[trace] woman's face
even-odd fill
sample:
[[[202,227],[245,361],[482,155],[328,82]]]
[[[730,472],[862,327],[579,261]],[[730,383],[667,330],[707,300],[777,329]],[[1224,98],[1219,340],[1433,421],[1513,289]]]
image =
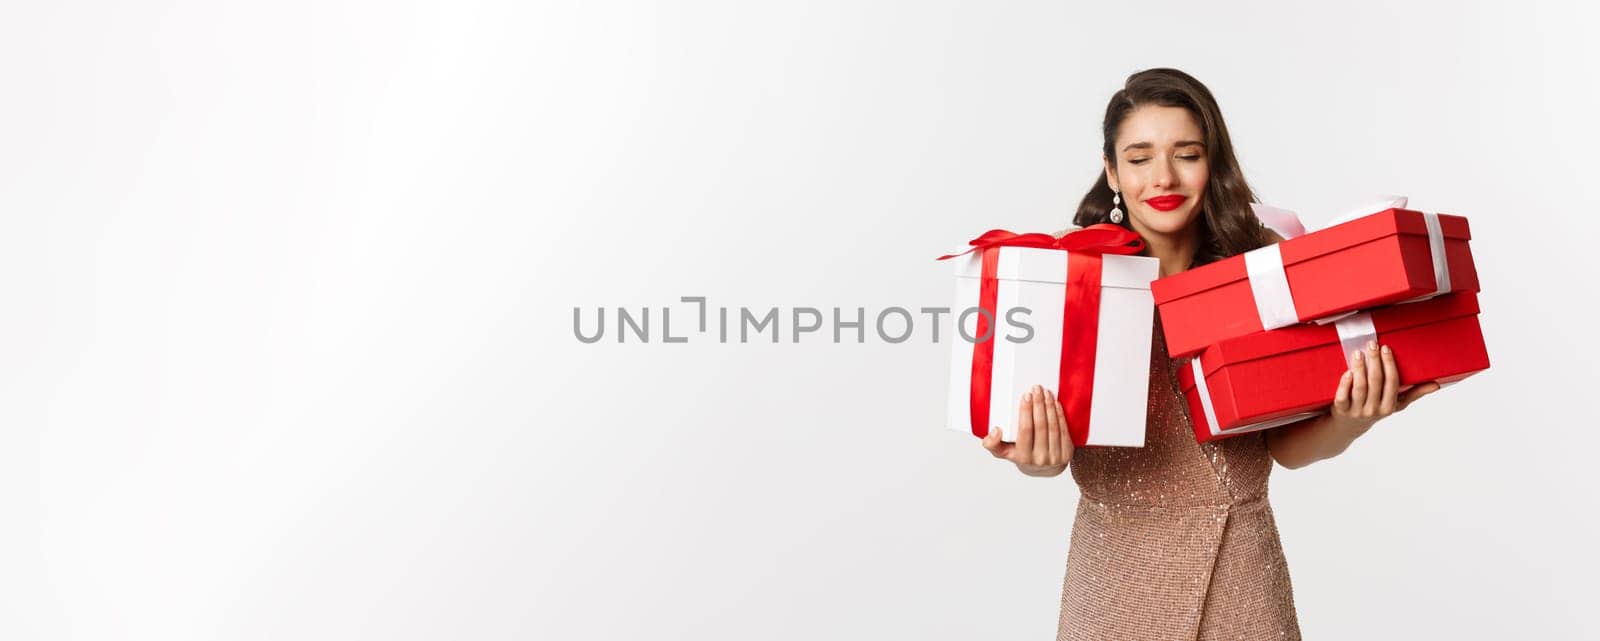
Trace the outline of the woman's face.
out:
[[[1151,105],[1137,107],[1123,122],[1114,145],[1116,164],[1106,161],[1108,184],[1121,192],[1122,208],[1127,212],[1134,230],[1142,234],[1174,235],[1185,230],[1199,213],[1209,175],[1207,151],[1204,146],[1204,136],[1194,116],[1185,108]]]

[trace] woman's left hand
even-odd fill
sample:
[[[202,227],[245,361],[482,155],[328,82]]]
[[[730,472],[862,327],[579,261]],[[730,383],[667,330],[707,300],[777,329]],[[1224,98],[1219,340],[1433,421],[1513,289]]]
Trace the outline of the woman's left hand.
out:
[[[1367,347],[1352,354],[1349,368],[1340,380],[1331,410],[1331,417],[1336,424],[1347,430],[1363,433],[1379,420],[1405,408],[1417,399],[1440,389],[1440,384],[1432,382],[1417,385],[1403,393],[1399,393],[1400,378],[1392,349],[1385,345],[1381,346],[1372,340]]]

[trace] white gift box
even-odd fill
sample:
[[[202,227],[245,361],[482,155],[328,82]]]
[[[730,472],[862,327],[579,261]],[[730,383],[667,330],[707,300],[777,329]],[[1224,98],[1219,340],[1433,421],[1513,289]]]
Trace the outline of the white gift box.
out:
[[[1002,440],[1014,443],[1018,435],[1018,410],[1022,394],[1036,384],[1054,391],[1065,409],[1074,394],[1086,404],[1087,426],[1070,423],[1076,445],[1140,447],[1144,445],[1154,308],[1148,285],[1160,275],[1157,258],[1114,254],[1082,255],[1070,262],[1066,250],[1001,245],[955,257],[956,304],[945,326],[952,344],[948,428],[982,437],[992,425],[1002,427]],[[978,332],[985,252],[994,252],[994,319],[991,323],[992,360],[988,378],[974,387],[974,360],[985,348]],[[1077,331],[1095,345],[1091,373],[1071,365],[1063,372],[1063,330]],[[1083,296],[1094,292],[1076,292],[1072,314],[1067,313],[1069,287],[1089,288],[1088,282],[1069,285],[1069,277],[1087,278],[1094,272],[1092,261],[1099,261],[1098,317],[1084,312]],[[982,412],[981,389],[986,382],[988,391],[987,416],[981,425],[973,416]],[[1075,326],[1080,316],[1096,321],[1096,327]],[[1091,374],[1092,385],[1081,378]]]

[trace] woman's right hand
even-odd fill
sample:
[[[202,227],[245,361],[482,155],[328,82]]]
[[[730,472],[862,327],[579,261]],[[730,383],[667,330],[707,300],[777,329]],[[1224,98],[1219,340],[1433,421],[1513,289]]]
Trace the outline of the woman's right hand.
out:
[[[982,441],[983,445],[994,457],[1012,461],[1023,473],[1034,476],[1055,476],[1065,470],[1071,459],[1074,449],[1064,417],[1064,411],[1054,394],[1041,386],[1037,385],[1023,395],[1019,406],[1018,431],[1015,444],[1001,441],[1001,429],[997,426],[992,427]]]

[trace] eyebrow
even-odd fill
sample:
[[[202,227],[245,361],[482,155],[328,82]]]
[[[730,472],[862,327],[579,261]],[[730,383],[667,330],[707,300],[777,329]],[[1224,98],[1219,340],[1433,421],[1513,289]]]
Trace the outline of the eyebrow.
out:
[[[1149,149],[1155,147],[1151,142],[1137,142],[1126,146],[1122,149],[1125,152],[1131,149]],[[1196,146],[1204,147],[1203,143],[1199,141],[1189,140],[1177,142],[1173,147]]]

